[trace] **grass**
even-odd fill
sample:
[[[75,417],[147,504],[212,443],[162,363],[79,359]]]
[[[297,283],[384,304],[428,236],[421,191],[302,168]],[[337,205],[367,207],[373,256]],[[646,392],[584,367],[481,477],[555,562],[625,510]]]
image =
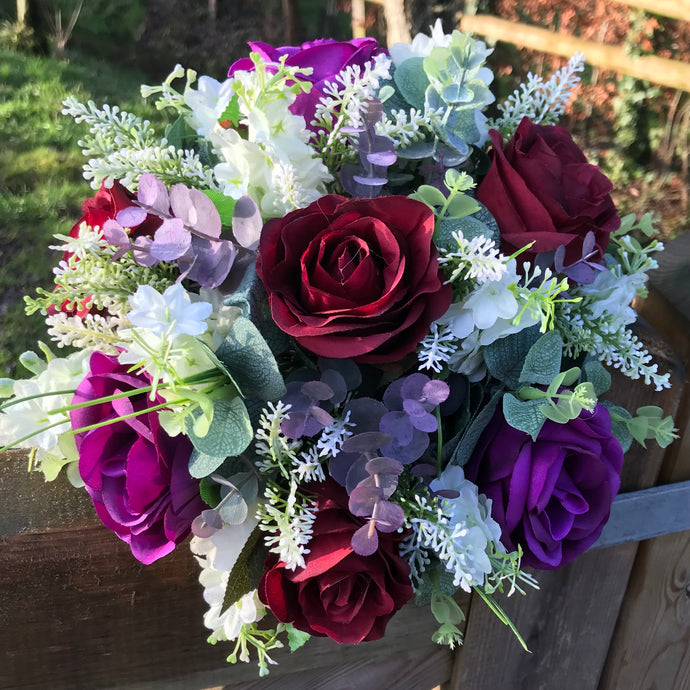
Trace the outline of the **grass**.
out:
[[[147,77],[135,71],[119,69],[116,65],[84,58],[65,62],[46,57],[28,56],[8,51],[0,51],[0,158],[0,377],[25,375],[16,365],[19,354],[28,349],[35,349],[37,340],[48,340],[41,315],[27,317],[24,313],[23,295],[33,293],[38,285],[49,289],[52,285],[51,271],[59,255],[48,248],[55,233],[66,233],[81,216],[81,203],[94,193],[82,177],[81,168],[84,160],[77,142],[85,130],[60,113],[62,100],[70,94],[82,101],[92,99],[98,104],[109,103],[150,117],[156,113],[139,98],[139,86]]]

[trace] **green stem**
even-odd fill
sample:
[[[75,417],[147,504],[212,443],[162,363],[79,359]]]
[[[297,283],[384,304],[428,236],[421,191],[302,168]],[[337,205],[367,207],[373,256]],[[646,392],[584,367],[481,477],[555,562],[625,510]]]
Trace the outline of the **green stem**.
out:
[[[166,402],[137,411],[129,414],[114,418],[76,429],[71,430],[72,434],[84,433],[101,427],[110,425],[117,422],[122,421],[151,412],[153,412],[178,404],[186,402],[183,398],[172,402]]]
[[[71,389],[65,390],[44,392],[20,398],[10,400],[0,405],[0,411],[18,404],[40,398],[48,397],[49,396],[74,394],[75,390]]]

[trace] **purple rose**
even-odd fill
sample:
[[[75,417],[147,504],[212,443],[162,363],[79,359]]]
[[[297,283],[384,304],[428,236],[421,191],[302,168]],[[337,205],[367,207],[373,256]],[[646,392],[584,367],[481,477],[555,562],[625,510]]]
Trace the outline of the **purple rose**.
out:
[[[188,536],[192,520],[206,507],[199,496],[199,482],[190,476],[187,468],[193,445],[186,436],[170,437],[161,427],[157,410],[74,435],[79,456],[79,471],[101,521],[129,545],[135,558],[147,565],[171,552],[176,545]],[[90,359],[90,371],[76,390],[72,404],[85,402],[150,385],[150,378],[144,374],[130,374],[127,367],[119,364],[117,357],[94,352]],[[165,401],[159,396],[152,402],[147,393],[139,393],[131,396],[88,406],[71,412],[72,429],[78,429],[146,409]]]
[[[512,551],[519,543],[524,551],[523,563],[536,568],[555,569],[571,561],[596,541],[609,517],[612,502],[619,488],[623,454],[620,444],[612,434],[609,413],[603,405],[598,404],[593,412],[583,411],[578,418],[561,425],[547,419],[535,441],[527,434],[512,427],[506,422],[500,406],[485,430],[465,470],[466,477],[477,484],[480,491],[493,501],[492,516],[502,528],[502,543]]]
[[[311,82],[313,87],[309,93],[300,93],[289,110],[294,114],[303,116],[309,129],[315,130],[311,125],[318,102],[324,96],[323,89],[327,82],[334,82],[335,76],[348,66],[355,65],[362,67],[380,53],[387,53],[373,38],[357,38],[344,42],[331,39],[320,39],[303,43],[299,46],[284,46],[276,48],[262,42],[249,42],[250,51],[258,53],[267,63],[278,63],[282,56],[287,55],[286,66],[309,68],[314,69],[311,75],[301,75],[300,79]],[[229,67],[228,76],[232,76],[238,70],[252,71],[255,67],[250,58],[241,58]]]

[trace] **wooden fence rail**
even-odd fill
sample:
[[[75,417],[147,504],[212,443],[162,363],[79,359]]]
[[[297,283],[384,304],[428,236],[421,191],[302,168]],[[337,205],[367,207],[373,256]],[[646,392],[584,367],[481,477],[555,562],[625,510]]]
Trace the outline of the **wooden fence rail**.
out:
[[[560,33],[556,33],[548,29],[515,22],[488,15],[462,15],[459,26],[461,30],[474,33],[497,40],[511,43],[519,46],[565,57],[570,57],[576,52],[582,52],[590,63],[603,68],[683,91],[690,91],[690,64],[651,55],[634,56],[627,53],[623,47],[606,45]]]

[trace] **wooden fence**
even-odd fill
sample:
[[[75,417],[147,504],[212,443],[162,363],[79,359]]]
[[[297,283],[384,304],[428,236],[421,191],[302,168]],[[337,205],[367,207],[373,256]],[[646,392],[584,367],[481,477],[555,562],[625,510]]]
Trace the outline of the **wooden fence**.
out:
[[[27,474],[25,453],[11,451],[0,460],[0,685],[3,689],[56,689],[199,690],[210,688],[229,690],[369,690],[376,687],[409,690],[554,690],[688,690],[690,686],[690,531],[672,533],[642,542],[630,541],[608,548],[593,549],[562,570],[536,573],[542,590],[501,601],[533,652],[528,655],[478,598],[460,599],[468,615],[465,645],[454,652],[430,642],[435,625],[428,610],[409,606],[391,620],[385,640],[348,647],[339,646],[327,639],[312,639],[299,654],[277,653],[279,664],[266,679],[257,680],[255,665],[227,666],[228,644],[206,645],[202,617],[204,605],[197,580],[199,568],[185,547],[148,567],[134,561],[127,547],[97,522],[87,495],[58,481],[46,486],[38,474]],[[625,459],[622,492],[690,480],[690,390],[684,369],[690,365],[690,294],[687,277],[690,266],[690,234],[670,243],[666,264],[657,274],[660,289],[638,309],[649,324],[640,323],[640,335],[662,367],[672,370],[673,388],[657,395],[643,383],[616,376],[613,397],[632,409],[653,401],[674,417],[684,436],[664,452],[655,446],[634,448]],[[688,522],[690,505],[679,508]]]

